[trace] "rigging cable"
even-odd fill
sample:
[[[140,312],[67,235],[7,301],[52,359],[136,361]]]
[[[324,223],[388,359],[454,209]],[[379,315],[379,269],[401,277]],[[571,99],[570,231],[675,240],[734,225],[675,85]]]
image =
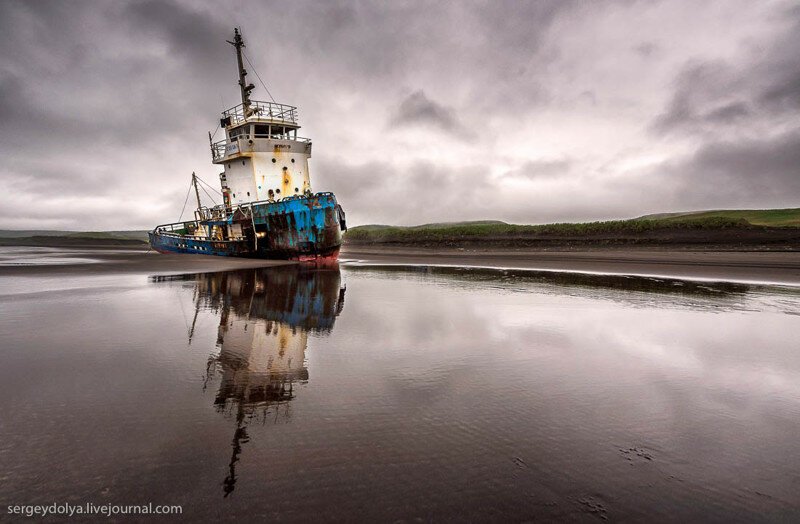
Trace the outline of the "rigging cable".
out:
[[[221,196],[223,195],[212,186],[203,180],[199,177],[196,177],[198,181],[199,181],[207,187],[216,193],[217,193],[217,195]]]
[[[266,91],[272,100],[273,103],[277,103],[267,87],[263,81],[255,68],[252,64],[244,51],[242,51],[242,53],[244,57],[248,64],[251,68]]]
[[[185,210],[192,187],[192,184],[190,183],[182,210],[179,218],[178,222],[182,221],[182,217]]]
[[[204,192],[215,205],[216,203],[216,202],[214,198],[208,193],[205,188],[201,186],[200,189],[202,189]]]

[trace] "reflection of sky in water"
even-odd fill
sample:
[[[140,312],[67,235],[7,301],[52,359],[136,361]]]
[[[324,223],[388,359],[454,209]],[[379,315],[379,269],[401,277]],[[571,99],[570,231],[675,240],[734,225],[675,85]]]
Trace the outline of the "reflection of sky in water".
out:
[[[34,266],[80,264],[88,264],[101,262],[100,260],[87,256],[91,254],[81,250],[66,250],[58,248],[40,248],[36,247],[0,246],[0,266]]]
[[[610,519],[697,519],[746,520],[797,516],[800,461],[800,351],[800,295],[796,289],[641,279],[450,270],[349,268],[322,276],[275,269],[111,282],[56,293],[0,294],[0,405],[0,471],[15,482],[0,488],[0,500],[137,501],[184,503],[197,518],[232,518],[256,514],[287,519],[442,519],[458,514],[467,519],[606,516]]]
[[[101,263],[102,260],[92,256],[97,251],[92,249],[50,247],[16,246],[0,246],[0,266],[58,266],[78,264],[92,264]],[[106,255],[114,253],[124,253],[133,251],[122,249],[110,249],[104,248],[101,252]],[[141,250],[132,250],[136,253]]]
[[[400,278],[432,283],[442,283],[448,287],[474,289],[476,285],[483,289],[501,292],[524,292],[540,294],[591,298],[601,300],[620,301],[629,306],[650,307],[659,309],[672,307],[707,310],[748,310],[757,311],[776,309],[792,314],[800,314],[800,288],[793,286],[759,285],[729,282],[712,282],[661,277],[650,277],[570,272],[562,273],[525,269],[465,268],[442,266],[427,266],[371,265],[348,267],[352,270],[368,275],[373,273],[387,279]]]
[[[71,257],[60,257],[56,260],[46,257],[29,257],[22,261],[17,259],[11,260],[6,260],[0,259],[0,266],[27,266],[48,265],[86,264],[97,263],[102,262],[99,260],[87,258]]]

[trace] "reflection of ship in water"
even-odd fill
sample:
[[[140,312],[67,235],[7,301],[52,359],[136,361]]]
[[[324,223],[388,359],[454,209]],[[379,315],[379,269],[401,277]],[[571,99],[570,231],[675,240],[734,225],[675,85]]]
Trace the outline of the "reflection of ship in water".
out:
[[[296,266],[285,266],[196,275],[197,307],[218,312],[220,318],[217,341],[218,352],[209,357],[206,376],[206,385],[218,380],[219,384],[214,402],[219,411],[235,418],[237,426],[232,443],[232,455],[224,485],[225,497],[233,491],[236,481],[236,467],[243,444],[248,441],[247,425],[252,421],[289,421],[294,382],[307,382],[306,352],[309,333],[329,333],[344,304],[344,293],[339,270],[310,269]]]

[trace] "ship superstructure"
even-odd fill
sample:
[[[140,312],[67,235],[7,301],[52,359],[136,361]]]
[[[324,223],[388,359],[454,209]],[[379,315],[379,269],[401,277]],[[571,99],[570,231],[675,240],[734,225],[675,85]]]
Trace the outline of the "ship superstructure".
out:
[[[211,254],[215,255],[306,260],[336,259],[341,243],[341,236],[346,227],[344,212],[332,193],[313,193],[311,185],[308,161],[311,155],[312,140],[298,136],[297,107],[278,103],[251,100],[250,94],[255,85],[248,83],[243,61],[244,41],[236,28],[233,41],[228,41],[236,49],[241,103],[223,112],[220,124],[225,133],[225,139],[215,143],[210,139],[212,162],[223,169],[219,176],[223,203],[211,208],[202,207],[197,189],[197,179],[193,176],[198,204],[194,220],[158,226],[150,234],[150,243],[159,252]]]

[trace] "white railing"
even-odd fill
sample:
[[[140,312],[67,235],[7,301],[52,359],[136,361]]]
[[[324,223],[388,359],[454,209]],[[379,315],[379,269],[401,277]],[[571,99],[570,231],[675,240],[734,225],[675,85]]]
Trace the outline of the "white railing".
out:
[[[258,120],[297,124],[297,107],[273,102],[252,101],[247,112],[243,103],[223,111],[223,118],[226,119],[230,118],[230,123],[225,126],[236,125],[248,121]]]

